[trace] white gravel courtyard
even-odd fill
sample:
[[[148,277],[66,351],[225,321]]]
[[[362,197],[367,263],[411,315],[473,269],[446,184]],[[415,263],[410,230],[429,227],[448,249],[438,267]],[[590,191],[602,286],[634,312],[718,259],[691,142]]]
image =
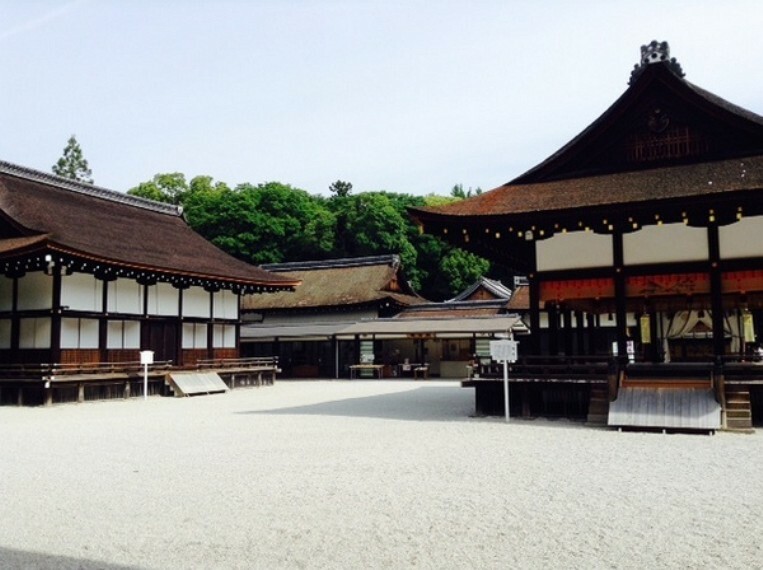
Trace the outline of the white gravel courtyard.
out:
[[[673,435],[616,432],[565,421],[472,418],[474,393],[452,382],[374,381],[281,381],[270,387],[236,390],[227,394],[181,399],[163,398],[61,405],[50,408],[0,408],[0,568],[269,568],[763,568],[763,434]]]

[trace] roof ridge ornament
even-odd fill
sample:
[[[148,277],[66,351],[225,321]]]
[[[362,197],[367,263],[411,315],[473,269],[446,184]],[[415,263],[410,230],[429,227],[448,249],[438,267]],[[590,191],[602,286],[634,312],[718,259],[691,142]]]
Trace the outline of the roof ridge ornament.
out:
[[[653,39],[649,44],[640,46],[641,58],[640,63],[635,65],[630,77],[628,84],[632,85],[641,74],[647,66],[659,63],[665,63],[672,72],[680,78],[686,76],[676,58],[671,58],[669,45],[667,41],[659,42]]]

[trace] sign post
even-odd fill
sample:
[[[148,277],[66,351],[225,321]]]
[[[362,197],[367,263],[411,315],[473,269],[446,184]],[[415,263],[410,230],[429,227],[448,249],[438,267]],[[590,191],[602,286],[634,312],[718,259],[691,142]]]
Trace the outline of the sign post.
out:
[[[144,386],[143,395],[145,401],[147,399],[148,391],[148,365],[154,363],[154,351],[147,350],[140,352],[140,362],[143,366]]]
[[[492,360],[503,362],[504,394],[505,421],[509,422],[510,411],[509,406],[508,366],[509,362],[513,363],[516,362],[518,353],[518,342],[512,338],[490,341],[490,349]]]

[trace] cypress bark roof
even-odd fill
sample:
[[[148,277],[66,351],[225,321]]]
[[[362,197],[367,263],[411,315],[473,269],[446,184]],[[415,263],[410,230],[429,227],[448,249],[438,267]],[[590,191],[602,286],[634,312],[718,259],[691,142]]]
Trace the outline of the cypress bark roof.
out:
[[[119,267],[204,280],[222,286],[256,287],[265,290],[291,288],[298,285],[298,280],[270,273],[226,254],[191,229],[183,219],[179,208],[72,181],[0,161],[0,218],[5,222],[0,231],[1,240],[0,251],[4,257],[28,252],[30,248],[61,253],[92,262]]]
[[[615,205],[629,206],[660,201],[700,198],[722,199],[724,195],[737,192],[752,194],[763,189],[763,117],[735,105],[687,81],[673,72],[667,62],[646,66],[618,100],[587,128],[547,159],[510,182],[470,199],[438,207],[412,208],[411,213],[422,222],[443,222],[450,218],[454,221],[468,217],[499,216],[514,216]]]
[[[412,290],[402,274],[399,257],[395,255],[307,262],[301,262],[264,265],[263,267],[283,277],[301,281],[302,285],[293,292],[285,293],[276,293],[265,296],[247,296],[242,299],[242,311],[249,311],[316,308],[377,303],[387,300],[399,305],[408,305],[422,302],[422,298]]]

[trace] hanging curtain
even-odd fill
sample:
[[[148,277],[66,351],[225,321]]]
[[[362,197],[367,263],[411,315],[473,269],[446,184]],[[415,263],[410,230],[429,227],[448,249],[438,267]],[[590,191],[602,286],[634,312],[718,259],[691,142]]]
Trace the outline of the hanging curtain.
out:
[[[690,310],[688,311],[679,311],[674,314],[672,319],[663,314],[663,330],[666,331],[662,340],[663,344],[664,358],[665,362],[671,362],[670,347],[669,340],[691,337],[695,328],[701,323],[708,330],[712,331],[713,327],[712,318],[712,313],[707,310],[702,310],[702,316],[699,316],[700,311]],[[739,331],[735,331],[732,320],[728,318],[728,314],[724,314],[724,337],[731,337],[731,352],[738,352],[741,348]],[[703,333],[706,338],[711,337],[711,334]]]

